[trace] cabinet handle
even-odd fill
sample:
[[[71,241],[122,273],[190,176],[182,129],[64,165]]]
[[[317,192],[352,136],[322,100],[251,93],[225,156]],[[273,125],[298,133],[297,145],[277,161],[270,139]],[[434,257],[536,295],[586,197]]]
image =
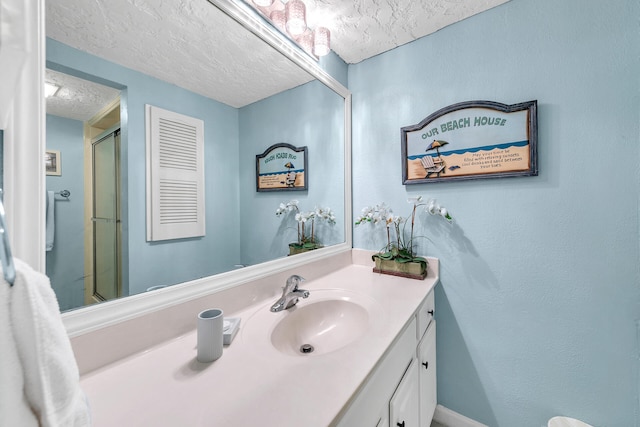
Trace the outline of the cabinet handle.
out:
[[[432,316],[434,315],[434,310],[429,310],[428,313],[429,314]]]
[[[397,426],[400,427],[405,427],[405,423],[403,420],[402,423],[397,423]]]
[[[428,361],[426,362],[422,362],[422,365],[426,368],[424,369],[428,369]]]

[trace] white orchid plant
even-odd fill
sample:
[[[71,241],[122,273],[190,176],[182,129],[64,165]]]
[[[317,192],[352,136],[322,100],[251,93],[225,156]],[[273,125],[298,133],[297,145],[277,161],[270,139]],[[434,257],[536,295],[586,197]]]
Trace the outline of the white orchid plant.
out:
[[[422,263],[426,269],[427,259],[415,255],[414,231],[416,212],[419,207],[424,207],[425,211],[432,215],[437,215],[442,217],[447,221],[451,223],[453,220],[447,209],[439,205],[435,199],[430,199],[424,202],[422,196],[408,198],[407,202],[413,204],[412,211],[410,217],[402,217],[393,214],[392,209],[387,206],[384,202],[372,207],[366,207],[362,210],[362,214],[356,218],[355,225],[357,226],[366,223],[373,225],[382,224],[386,225],[387,243],[378,253],[373,255],[373,261],[377,258],[387,260],[394,260],[399,263],[416,262]],[[411,226],[410,231],[407,236],[406,227],[410,219]],[[393,236],[392,230],[394,230],[396,236]]]
[[[291,214],[295,213],[294,217],[297,224],[298,241],[292,244],[300,248],[313,249],[322,247],[320,243],[316,241],[315,232],[315,220],[324,221],[333,226],[336,222],[335,213],[328,207],[315,207],[314,210],[304,212],[299,209],[299,200],[291,200],[286,203],[280,203],[279,207],[276,211],[276,216],[281,217],[287,217]]]

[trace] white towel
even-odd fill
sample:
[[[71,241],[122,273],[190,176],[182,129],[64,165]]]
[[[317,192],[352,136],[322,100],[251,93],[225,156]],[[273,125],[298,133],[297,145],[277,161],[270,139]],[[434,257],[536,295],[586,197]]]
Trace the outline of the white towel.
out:
[[[0,426],[22,426],[27,427],[39,425],[37,418],[30,408],[27,398],[24,392],[24,380],[23,369],[13,335],[10,310],[11,291],[7,282],[0,280]]]
[[[55,191],[47,191],[46,208],[46,251],[52,251],[54,243],[55,227],[55,220],[54,216],[55,206]]]
[[[47,427],[90,426],[90,414],[86,398],[79,386],[79,375],[76,361],[62,321],[57,300],[47,277],[31,269],[27,264],[15,259],[16,279],[13,287],[0,279],[0,308],[2,325],[0,327],[0,426],[42,426]]]

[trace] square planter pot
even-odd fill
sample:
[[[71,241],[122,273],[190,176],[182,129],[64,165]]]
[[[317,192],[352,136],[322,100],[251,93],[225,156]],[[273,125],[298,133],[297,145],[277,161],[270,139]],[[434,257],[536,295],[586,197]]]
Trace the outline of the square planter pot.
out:
[[[323,247],[319,245],[315,247],[301,247],[294,243],[290,243],[289,246],[289,255],[293,255],[317,249]]]
[[[425,279],[427,275],[427,268],[422,263],[416,262],[400,263],[393,260],[387,260],[376,258],[375,261],[375,265],[373,269],[374,272],[378,273],[410,278],[421,280]]]

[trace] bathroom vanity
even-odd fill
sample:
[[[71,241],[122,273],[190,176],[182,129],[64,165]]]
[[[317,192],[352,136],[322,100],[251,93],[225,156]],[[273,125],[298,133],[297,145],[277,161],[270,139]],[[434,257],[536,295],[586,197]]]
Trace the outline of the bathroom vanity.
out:
[[[381,360],[352,402],[346,408],[346,412],[339,419],[337,426],[344,427],[357,425],[382,427],[387,426],[430,426],[437,403],[436,382],[436,323],[433,319],[434,309],[434,294],[432,290],[423,302],[416,315],[400,334],[385,356]],[[371,408],[379,408],[377,412]]]
[[[348,253],[329,273],[315,276],[312,270],[298,273],[307,278],[303,285],[310,295],[288,310],[276,313],[269,311],[284,283],[274,287],[272,297],[258,300],[225,316],[242,318],[239,333],[217,361],[207,364],[197,362],[195,321],[197,312],[192,313],[193,329],[178,337],[157,344],[81,376],[81,385],[90,399],[94,426],[132,425],[247,426],[429,426],[436,404],[435,331],[433,290],[438,281],[438,259],[429,258],[428,278],[422,281],[373,273],[368,254],[352,255]],[[299,348],[308,337],[314,337],[315,350],[310,353],[300,353]],[[157,328],[172,328],[170,315],[163,323],[157,315],[153,318]],[[81,360],[87,353],[78,348],[76,352],[81,367],[88,365]],[[245,284],[228,291],[238,293],[251,284]],[[149,320],[137,319],[137,323],[149,329]],[[215,306],[216,294],[206,302]],[[220,306],[224,306],[225,295],[219,295]]]

